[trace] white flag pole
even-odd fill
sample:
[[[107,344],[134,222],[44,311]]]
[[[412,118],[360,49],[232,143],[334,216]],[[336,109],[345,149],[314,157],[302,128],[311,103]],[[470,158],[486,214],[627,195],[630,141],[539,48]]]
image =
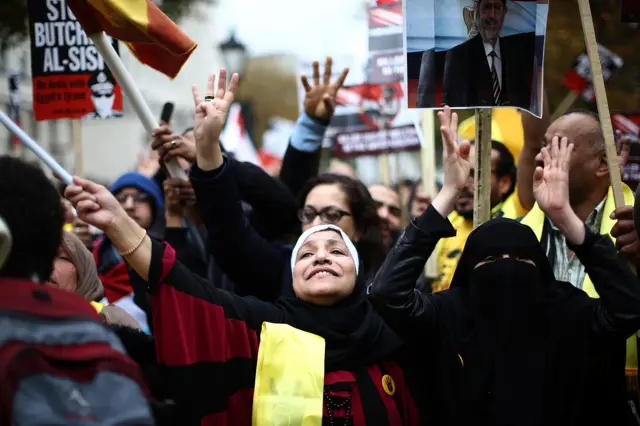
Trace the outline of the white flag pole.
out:
[[[65,183],[69,185],[73,184],[73,179],[71,175],[52,157],[42,148],[28,135],[17,125],[2,111],[0,111],[0,121],[8,130],[19,138],[25,146],[29,149],[42,161]]]
[[[126,69],[121,59],[103,32],[100,32],[89,36],[93,41],[95,46],[101,55],[129,100],[136,114],[149,134],[154,130],[159,127],[159,125],[130,74]],[[183,179],[188,179],[186,173],[180,166],[175,158],[171,158],[165,163],[168,171],[171,177]]]

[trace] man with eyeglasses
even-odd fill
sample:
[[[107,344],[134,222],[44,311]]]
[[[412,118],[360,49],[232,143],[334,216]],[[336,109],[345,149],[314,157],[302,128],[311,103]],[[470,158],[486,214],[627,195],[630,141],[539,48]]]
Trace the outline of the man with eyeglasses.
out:
[[[108,70],[101,70],[91,75],[88,81],[88,86],[91,92],[91,100],[95,110],[83,116],[83,119],[99,119],[118,118],[123,116],[123,113],[112,109],[115,101],[115,95],[114,91],[116,83],[114,78]]]
[[[446,54],[443,79],[442,103],[454,107],[493,106],[511,106],[531,109],[531,84],[534,68],[535,32],[520,33],[508,36],[500,36],[508,9],[506,0],[474,0],[474,9],[475,19],[469,33],[470,39],[448,50]]]
[[[402,211],[399,194],[391,188],[383,185],[372,185],[367,188],[377,206],[377,211],[382,223],[383,242],[388,249],[392,246],[402,229]]]
[[[99,278],[103,282],[106,302],[119,306],[136,319],[144,331],[149,331],[146,313],[133,301],[133,289],[131,285],[125,261],[117,249],[105,235],[94,244],[93,253],[98,270]],[[150,229],[158,214],[164,214],[164,198],[160,188],[154,180],[140,173],[126,173],[118,178],[112,185],[110,189],[130,217],[146,230]]]

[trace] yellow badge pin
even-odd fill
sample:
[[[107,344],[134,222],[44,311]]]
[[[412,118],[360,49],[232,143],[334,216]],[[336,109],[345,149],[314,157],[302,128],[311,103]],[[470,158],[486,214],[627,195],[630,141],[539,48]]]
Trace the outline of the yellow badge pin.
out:
[[[394,381],[390,375],[386,374],[382,376],[382,386],[386,394],[392,396],[394,395],[396,390]]]

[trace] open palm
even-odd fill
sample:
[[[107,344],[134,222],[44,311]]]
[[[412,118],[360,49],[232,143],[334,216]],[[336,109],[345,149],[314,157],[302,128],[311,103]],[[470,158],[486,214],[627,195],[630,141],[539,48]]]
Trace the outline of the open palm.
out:
[[[552,216],[569,206],[569,178],[570,160],[573,149],[573,144],[569,144],[566,137],[560,138],[556,136],[552,140],[551,146],[542,148],[541,153],[544,164],[544,167],[537,167],[534,174],[534,195],[537,202],[542,211],[548,216]]]
[[[472,166],[469,160],[470,142],[467,140],[462,141],[459,146],[457,142],[458,136],[458,117],[456,113],[452,113],[448,106],[442,111],[438,112],[444,148],[443,151],[443,160],[444,182],[445,185],[455,186],[456,190],[460,190],[467,185]]]
[[[335,111],[337,92],[343,85],[349,71],[346,67],[337,79],[331,84],[332,66],[332,57],[326,57],[325,66],[322,83],[320,81],[319,62],[313,61],[313,76],[312,74],[313,88],[309,83],[308,79],[306,75],[301,75],[301,81],[305,91],[304,106],[305,112],[310,116],[327,122],[333,115]]]
[[[230,107],[233,102],[238,85],[239,74],[233,74],[227,91],[227,83],[226,81],[227,73],[225,69],[221,69],[218,78],[218,87],[214,94],[215,74],[211,74],[208,79],[207,87],[205,97],[214,97],[210,100],[203,100],[200,95],[196,85],[192,85],[192,89],[195,105],[194,130],[194,136],[196,141],[196,145],[218,143]]]

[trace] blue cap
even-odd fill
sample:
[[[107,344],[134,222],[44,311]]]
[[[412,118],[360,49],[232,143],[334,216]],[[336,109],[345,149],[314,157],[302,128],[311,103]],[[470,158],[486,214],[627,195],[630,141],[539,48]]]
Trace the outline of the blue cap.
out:
[[[150,196],[156,212],[164,208],[164,196],[159,186],[155,181],[140,173],[134,172],[130,172],[122,175],[114,182],[110,188],[110,192],[114,194],[125,188],[135,188],[145,193]]]

